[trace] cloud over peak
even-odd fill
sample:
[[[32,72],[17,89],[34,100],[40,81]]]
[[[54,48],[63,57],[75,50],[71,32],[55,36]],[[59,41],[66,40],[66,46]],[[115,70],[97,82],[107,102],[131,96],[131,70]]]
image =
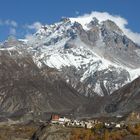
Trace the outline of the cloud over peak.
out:
[[[126,35],[132,40],[136,43],[140,45],[140,33],[133,32],[131,29],[127,28],[128,23],[127,19],[124,18],[120,16],[116,15],[112,15],[106,12],[101,12],[93,11],[95,12],[91,12],[91,14],[85,14],[81,16],[79,16],[76,18],[71,18],[70,17],[71,21],[76,21],[82,24],[83,26],[91,21],[93,17],[96,17],[99,21],[100,22],[104,21],[109,19],[110,20],[116,23],[124,33]]]
[[[127,19],[126,19],[122,17],[117,15],[113,15],[106,12],[100,12],[94,11],[89,14],[85,14],[81,16],[78,16],[79,12],[77,11],[76,10],[77,17],[75,18],[70,18],[72,22],[74,22],[76,21],[82,24],[83,26],[83,27],[93,19],[93,17],[96,17],[99,21],[100,22],[104,21],[109,19],[110,20],[116,23],[124,33],[126,35],[132,40],[136,43],[140,45],[140,33],[134,32],[131,29],[127,28],[128,23]],[[14,35],[18,34],[18,36],[23,38],[23,36],[25,37],[30,36],[35,32],[39,30],[42,26],[42,25],[43,24],[38,21],[35,22],[31,24],[19,25],[16,21],[7,19],[8,20],[1,20],[0,18],[0,27],[3,28],[8,28],[9,32],[10,35]],[[22,32],[22,36],[21,34]]]
[[[15,36],[17,32],[16,29],[17,31],[18,23],[16,21],[7,19],[8,20],[1,20],[0,18],[0,26],[3,28],[8,28],[9,32],[7,36],[10,35],[14,35]]]
[[[39,22],[34,22],[34,23],[29,25],[25,25],[25,28],[32,30],[36,30],[35,31],[39,30],[42,26],[43,25]]]
[[[0,26],[5,26],[18,27],[18,23],[16,21],[12,20],[0,20]]]

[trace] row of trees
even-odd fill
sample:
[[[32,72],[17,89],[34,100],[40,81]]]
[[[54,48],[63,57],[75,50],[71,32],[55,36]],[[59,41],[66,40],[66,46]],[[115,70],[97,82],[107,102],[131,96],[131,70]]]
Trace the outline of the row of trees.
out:
[[[90,129],[78,128],[73,129],[72,132],[70,140],[123,140],[125,136],[130,135],[134,136],[135,135],[139,136],[140,138],[140,124],[132,125],[128,125],[128,127],[120,129],[113,129],[111,130],[103,127],[103,125],[99,124],[97,125],[96,125],[94,129]]]

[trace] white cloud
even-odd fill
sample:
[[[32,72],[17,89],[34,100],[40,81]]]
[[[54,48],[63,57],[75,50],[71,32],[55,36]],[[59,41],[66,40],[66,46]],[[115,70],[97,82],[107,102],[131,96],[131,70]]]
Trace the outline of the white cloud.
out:
[[[75,13],[76,15],[80,15],[78,14],[81,12],[77,11]]]
[[[70,18],[72,22],[76,21],[82,24],[83,26],[91,21],[93,17],[96,17],[99,21],[100,22],[104,21],[108,19],[114,21],[120,28],[124,33],[125,34],[136,43],[140,45],[140,33],[133,32],[132,30],[127,28],[128,22],[126,19],[120,16],[116,15],[112,15],[106,12],[95,12],[97,11],[93,12],[90,14],[86,14],[82,16],[80,16],[76,18]]]
[[[28,33],[28,34],[25,35],[25,37],[30,43],[33,39],[34,41],[34,36],[33,35]]]
[[[3,23],[6,23],[4,24],[8,26],[17,27],[18,26],[17,22],[16,22],[12,20],[7,20]]]
[[[16,21],[12,20],[0,20],[0,26],[5,26],[18,27],[18,23]]]
[[[34,22],[33,24],[29,25],[25,25],[25,28],[32,30],[36,30],[35,31],[39,30],[42,26],[43,25],[39,22]]]
[[[14,28],[10,28],[9,33],[11,35],[16,35],[16,29]]]

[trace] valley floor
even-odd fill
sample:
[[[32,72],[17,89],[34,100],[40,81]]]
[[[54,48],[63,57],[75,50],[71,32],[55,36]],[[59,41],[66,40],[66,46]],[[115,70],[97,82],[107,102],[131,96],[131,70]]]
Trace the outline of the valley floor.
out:
[[[29,123],[17,123],[13,124],[3,123],[0,124],[0,140],[140,140],[140,122],[136,124],[130,124],[126,127],[120,128],[105,128],[104,125],[100,124],[98,124],[93,128],[89,129],[85,128],[71,127],[66,127],[62,125],[58,124],[54,124],[38,123],[31,122]]]
[[[1,124],[0,125],[0,140],[30,140],[32,136],[38,128],[39,126],[36,124],[31,124],[33,123],[29,124],[12,124],[8,123],[10,124],[5,123],[5,124],[3,123]]]

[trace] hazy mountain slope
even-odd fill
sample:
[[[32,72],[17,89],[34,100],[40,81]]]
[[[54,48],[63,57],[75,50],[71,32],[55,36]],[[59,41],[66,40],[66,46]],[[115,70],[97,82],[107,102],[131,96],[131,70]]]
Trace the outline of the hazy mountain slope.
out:
[[[120,112],[124,113],[134,111],[139,111],[140,113],[140,77],[138,78],[131,83],[128,84],[122,88],[114,92],[114,94],[109,97],[109,101],[106,106],[105,109],[108,113],[117,112],[122,113]]]
[[[12,114],[16,115],[17,112],[20,112],[22,114],[30,113],[37,114],[48,112],[60,112],[64,113],[68,112],[69,113],[72,111],[85,103],[86,99],[78,94],[74,89],[63,80],[59,76],[57,71],[48,67],[46,67],[43,69],[39,69],[33,61],[31,56],[27,53],[23,56],[16,50],[11,50],[7,51],[5,50],[1,50],[0,53],[0,110],[1,114],[3,112]]]
[[[76,113],[77,116],[81,116],[82,117],[84,113],[84,117],[99,117],[104,116],[108,117],[115,116],[122,116],[127,115],[133,111],[140,112],[140,77],[139,77],[133,81],[130,83],[129,83],[123,87],[116,91],[111,95],[102,97],[98,96],[96,96],[92,99],[90,99],[87,103],[85,107],[78,111]],[[82,112],[81,114],[79,113]]]

